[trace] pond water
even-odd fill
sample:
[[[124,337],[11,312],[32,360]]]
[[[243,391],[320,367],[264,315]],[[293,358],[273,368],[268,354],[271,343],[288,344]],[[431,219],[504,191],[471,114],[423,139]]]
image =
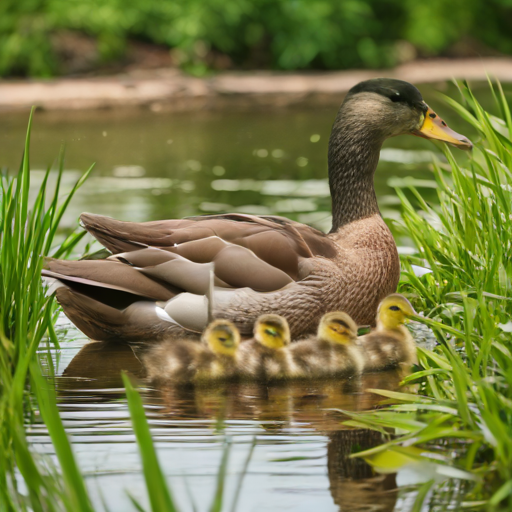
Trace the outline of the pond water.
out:
[[[330,197],[326,178],[328,137],[338,106],[337,102],[330,107],[310,109],[169,113],[146,110],[110,110],[90,112],[36,112],[32,133],[31,167],[41,171],[33,173],[33,184],[36,188],[42,178],[42,171],[57,160],[60,144],[66,145],[65,186],[69,187],[94,162],[93,174],[76,196],[64,221],[68,225],[74,225],[79,214],[86,211],[112,216],[123,220],[142,221],[228,211],[261,214],[280,214],[328,231],[330,227]],[[403,136],[386,141],[375,178],[377,195],[384,218],[396,218],[399,204],[393,189],[387,184],[392,177],[432,178],[428,169],[433,153],[439,154],[439,148],[419,137]],[[22,153],[28,113],[3,114],[0,135],[0,165],[17,170]],[[422,87],[426,101],[456,130],[470,137],[474,135],[467,124],[437,99],[430,87]],[[434,190],[426,188],[427,198],[435,198]],[[457,151],[459,158],[464,158],[463,152]]]
[[[397,389],[401,377],[394,373],[366,375],[361,382],[315,382],[281,386],[231,385],[195,390],[147,386],[137,350],[124,345],[92,344],[62,316],[58,321],[62,350],[53,353],[60,411],[96,507],[114,512],[132,510],[129,494],[148,507],[140,461],[119,373],[124,370],[141,383],[141,390],[161,464],[182,510],[208,510],[215,492],[216,476],[228,439],[231,445],[223,510],[230,510],[239,476],[254,442],[254,447],[236,510],[351,511],[406,511],[413,505],[414,491],[397,491],[397,477],[375,475],[364,462],[347,458],[352,451],[381,443],[380,434],[350,430],[342,426],[343,415],[331,409],[362,410],[374,407],[380,400],[366,388]],[[55,160],[61,142],[66,144],[64,185],[68,188],[92,162],[96,162],[94,173],[75,198],[63,224],[72,227],[83,210],[128,220],[141,221],[227,211],[282,215],[328,230],[330,226],[330,201],[326,177],[328,136],[338,105],[333,108],[226,112],[157,113],[145,110],[35,113],[30,166],[34,169],[32,186],[35,191],[45,168]],[[394,177],[430,179],[429,164],[439,149],[424,139],[400,137],[386,142],[376,176],[376,188],[383,216],[391,222],[398,217],[398,201],[390,182]],[[0,135],[1,164],[16,170],[21,156],[27,114],[3,114]],[[427,102],[456,130],[472,138],[475,134],[445,106],[439,103],[430,88],[422,88]],[[27,428],[36,450],[53,455],[53,448],[43,424],[37,422]],[[425,197],[435,200],[435,188],[424,188]],[[407,239],[399,239],[399,245],[408,245]]]
[[[348,458],[353,451],[378,445],[384,440],[380,434],[364,430],[351,430],[340,424],[347,417],[332,409],[365,410],[373,407],[382,399],[364,390],[371,388],[398,389],[401,375],[394,371],[368,374],[361,380],[312,382],[281,385],[240,384],[235,383],[195,389],[153,383],[150,388],[144,379],[146,371],[139,357],[140,348],[99,342],[89,343],[63,316],[59,322],[59,336],[63,342],[61,352],[52,355],[56,366],[56,383],[60,413],[95,504],[112,512],[132,510],[128,493],[147,508],[148,504],[137,446],[132,429],[120,373],[123,369],[138,382],[161,463],[181,510],[192,510],[193,502],[199,511],[208,510],[215,492],[217,471],[228,442],[230,446],[225,494],[226,510],[230,510],[241,473],[254,443],[237,507],[239,511],[272,511],[278,509],[298,511],[374,510],[391,511],[406,498],[398,494],[395,475],[375,475],[364,461]],[[44,424],[35,422],[28,427],[29,438],[37,451],[53,455],[53,448]]]

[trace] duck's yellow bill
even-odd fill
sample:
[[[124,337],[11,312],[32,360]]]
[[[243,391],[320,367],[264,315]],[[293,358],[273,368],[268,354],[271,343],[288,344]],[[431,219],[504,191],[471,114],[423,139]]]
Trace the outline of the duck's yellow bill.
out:
[[[448,127],[446,123],[429,107],[425,115],[425,118],[422,127],[412,132],[414,135],[429,139],[434,139],[446,142],[461,149],[472,149],[473,145],[466,137],[457,133]]]

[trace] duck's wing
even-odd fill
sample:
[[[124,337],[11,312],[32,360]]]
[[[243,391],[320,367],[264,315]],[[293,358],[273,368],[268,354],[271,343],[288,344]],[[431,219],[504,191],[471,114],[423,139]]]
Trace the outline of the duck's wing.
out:
[[[176,220],[169,220],[141,223],[124,222],[98,215],[82,214],[81,221],[85,228],[101,243],[115,255],[138,252],[136,265],[147,262],[150,266],[158,254],[153,251],[141,253],[140,250],[149,247],[159,249],[176,254],[196,263],[216,262],[216,273],[227,274],[227,282],[235,281],[234,286],[238,286],[238,267],[222,268],[226,261],[237,260],[249,260],[249,265],[260,265],[253,270],[259,274],[263,269],[261,262],[285,273],[293,280],[298,280],[300,259],[321,256],[332,258],[336,253],[333,243],[325,234],[309,226],[280,217],[238,214],[209,215]],[[248,250],[241,252],[240,247]]]
[[[325,234],[308,226],[279,217],[236,214],[195,217],[185,219],[140,223],[124,222],[97,215],[83,214],[81,220],[85,228],[113,254],[104,260],[63,261],[50,260],[42,275],[58,280],[73,291],[73,308],[82,294],[99,303],[95,309],[101,309],[103,304],[115,310],[134,310],[133,302],[154,301],[160,309],[155,314],[165,322],[171,321],[194,331],[201,331],[207,319],[208,295],[213,280],[220,304],[243,302],[247,295],[276,291],[307,277],[309,265],[303,265],[304,261],[314,257],[333,258],[336,254],[334,245]],[[68,298],[72,296],[62,292],[60,296]],[[67,313],[66,304],[57,294]],[[111,317],[116,312],[109,309],[108,313]]]

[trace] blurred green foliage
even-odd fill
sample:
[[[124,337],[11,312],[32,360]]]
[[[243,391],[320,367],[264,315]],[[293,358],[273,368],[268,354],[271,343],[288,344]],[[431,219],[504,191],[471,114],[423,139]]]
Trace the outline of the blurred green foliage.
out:
[[[65,55],[69,49],[58,43],[60,34],[81,34],[90,37],[95,49],[93,67],[122,59],[129,39],[159,44],[172,49],[176,61],[186,70],[199,74],[216,67],[288,69],[338,69],[356,67],[387,67],[409,59],[417,53],[428,56],[446,53],[456,42],[469,41],[473,54],[491,51],[511,53],[512,0],[430,0],[426,2],[414,0],[111,0],[0,0],[0,75],[49,76],[66,72]],[[227,56],[220,67],[216,55]]]

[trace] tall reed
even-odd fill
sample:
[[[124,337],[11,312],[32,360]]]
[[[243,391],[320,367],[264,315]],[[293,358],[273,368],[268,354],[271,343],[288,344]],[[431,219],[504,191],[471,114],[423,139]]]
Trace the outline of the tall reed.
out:
[[[63,153],[60,157],[56,183],[49,201],[47,199],[50,168],[46,171],[41,187],[33,203],[29,201],[30,181],[29,147],[33,110],[29,122],[22,161],[17,177],[11,177],[5,172],[1,175],[0,234],[0,431],[0,510],[59,510],[61,504],[66,510],[91,511],[84,484],[76,466],[56,408],[52,407],[51,390],[42,380],[35,356],[36,349],[46,333],[57,344],[53,326],[55,308],[52,298],[45,295],[41,282],[41,269],[46,255],[64,256],[74,249],[84,233],[71,233],[58,246],[54,247],[60,221],[74,194],[86,178],[92,168],[87,171],[64,199],[60,198],[60,187],[63,168]],[[61,469],[66,477],[62,483],[34,457],[29,448],[24,429],[24,420],[31,411],[26,395],[28,381],[37,393],[39,407],[55,445]],[[19,492],[16,470],[20,472],[28,490],[28,497]]]

